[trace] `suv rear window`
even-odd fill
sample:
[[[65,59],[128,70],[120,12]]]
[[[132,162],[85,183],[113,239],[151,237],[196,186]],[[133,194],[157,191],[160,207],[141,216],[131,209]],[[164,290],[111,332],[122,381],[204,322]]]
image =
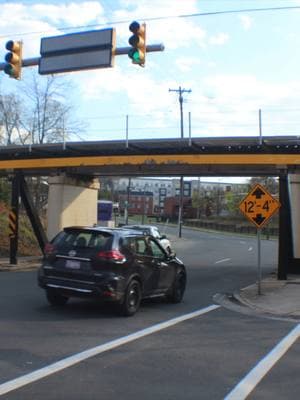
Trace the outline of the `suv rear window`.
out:
[[[84,249],[82,248],[88,248],[96,250],[107,250],[111,248],[113,237],[112,235],[106,232],[99,232],[84,230],[75,230],[69,231],[70,230],[61,232],[54,240],[53,243],[57,250],[65,250],[76,248]]]

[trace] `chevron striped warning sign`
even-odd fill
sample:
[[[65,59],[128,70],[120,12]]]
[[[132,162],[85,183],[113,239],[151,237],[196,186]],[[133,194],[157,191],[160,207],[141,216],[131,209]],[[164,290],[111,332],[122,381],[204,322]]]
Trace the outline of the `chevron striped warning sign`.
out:
[[[11,210],[9,213],[9,236],[10,238],[14,238],[16,235],[16,216],[15,212]]]

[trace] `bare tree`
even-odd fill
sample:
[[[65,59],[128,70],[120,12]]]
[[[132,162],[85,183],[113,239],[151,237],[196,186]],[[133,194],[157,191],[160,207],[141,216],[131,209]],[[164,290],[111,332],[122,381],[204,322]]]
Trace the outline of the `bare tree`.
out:
[[[20,124],[21,104],[19,99],[16,95],[12,94],[2,95],[0,93],[0,143],[4,145],[8,145],[13,143],[20,133]]]
[[[71,96],[72,85],[65,77],[59,76],[39,76],[36,71],[32,70],[26,73],[23,81],[19,84],[17,93],[0,94],[0,143],[4,144],[21,143],[19,144],[34,143],[47,143],[67,140],[71,134],[82,138],[78,135],[83,132],[85,128],[84,124],[76,119],[73,105],[70,100]]]
[[[29,80],[24,83],[24,96],[26,100],[26,106],[23,111],[22,124],[23,131],[26,132],[25,138],[31,137],[32,143],[45,143],[63,141],[67,139],[70,133],[75,133],[84,129],[82,124],[75,120],[72,104],[67,96],[71,90],[71,85],[69,81],[62,77],[58,76],[39,77],[36,73],[32,73]]]

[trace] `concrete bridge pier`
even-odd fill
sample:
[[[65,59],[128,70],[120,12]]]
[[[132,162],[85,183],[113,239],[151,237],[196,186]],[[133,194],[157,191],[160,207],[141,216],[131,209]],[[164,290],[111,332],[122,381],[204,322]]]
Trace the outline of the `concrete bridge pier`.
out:
[[[289,179],[290,202],[291,210],[292,232],[293,242],[293,255],[294,259],[300,259],[300,174],[289,174]]]
[[[98,180],[90,176],[84,177],[71,177],[64,174],[58,175],[60,176],[49,177],[48,181],[49,187],[47,218],[47,234],[49,241],[61,230],[66,226],[81,225],[92,225],[97,223],[97,207],[98,193],[100,185]]]

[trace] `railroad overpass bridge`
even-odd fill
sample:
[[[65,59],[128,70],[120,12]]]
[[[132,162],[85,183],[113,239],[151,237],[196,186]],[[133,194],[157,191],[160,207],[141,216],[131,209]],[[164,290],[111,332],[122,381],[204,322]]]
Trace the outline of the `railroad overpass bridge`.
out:
[[[56,185],[52,199],[50,191],[49,206],[65,197],[61,210],[67,206],[71,209],[75,198],[79,193],[77,188],[85,181],[87,189],[94,190],[91,183],[96,176],[201,176],[205,177],[220,176],[280,176],[280,201],[282,205],[280,212],[280,231],[285,233],[280,235],[279,268],[284,273],[289,270],[300,270],[298,261],[300,257],[300,214],[297,209],[300,202],[300,136],[271,136],[262,138],[252,137],[168,139],[125,140],[57,143],[33,145],[12,145],[0,147],[0,176],[10,176],[13,180],[12,211],[17,205],[17,199],[20,193],[33,224],[41,246],[47,239],[40,226],[32,206],[24,177],[29,176],[49,176]],[[95,198],[95,189],[91,197]],[[53,216],[47,219],[53,220]]]
[[[75,142],[20,146],[16,145],[10,145],[0,148],[0,175],[7,175],[10,171],[21,170],[24,175],[46,175],[64,172],[68,174],[97,176],[110,175],[127,175],[176,176],[180,175],[191,176],[276,176],[283,170],[287,173],[298,173],[300,169],[300,136],[288,136],[286,137],[270,137],[260,140],[254,137],[214,138],[180,139],[171,139],[116,141]]]

